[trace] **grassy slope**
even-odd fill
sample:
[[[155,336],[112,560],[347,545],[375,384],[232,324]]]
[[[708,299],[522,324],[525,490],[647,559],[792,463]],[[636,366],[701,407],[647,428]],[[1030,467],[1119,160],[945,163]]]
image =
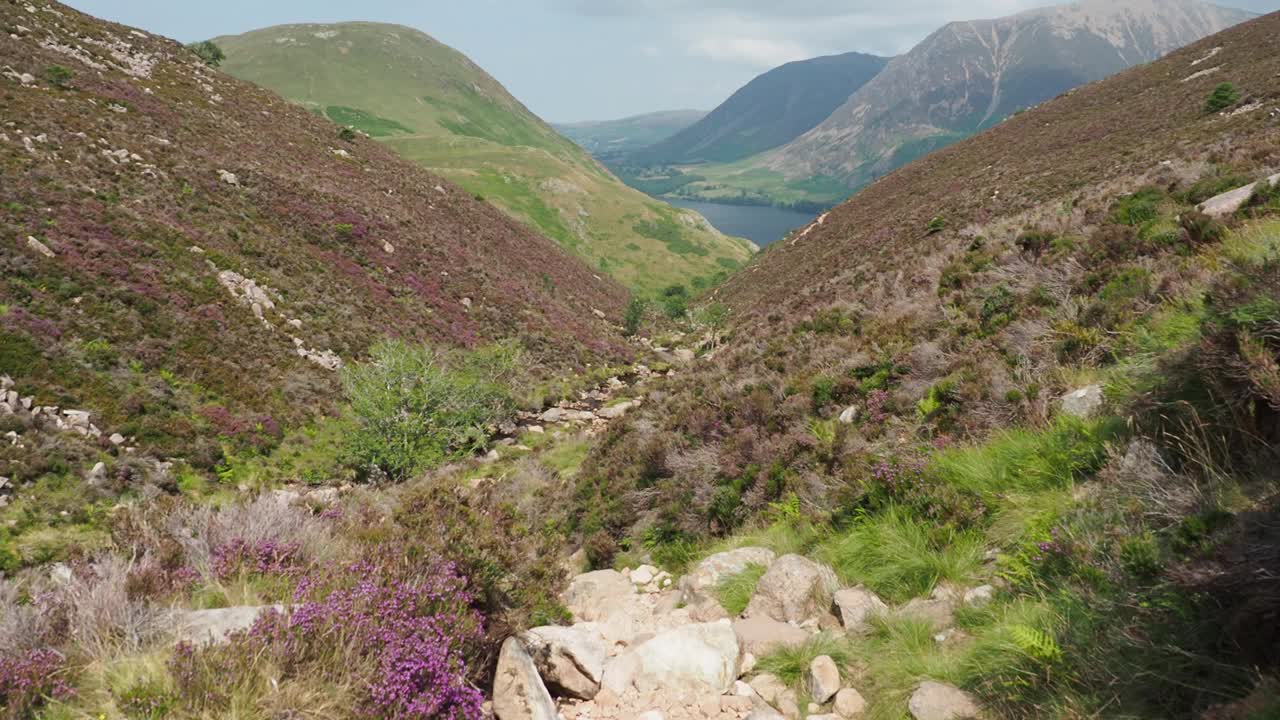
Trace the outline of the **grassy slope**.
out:
[[[727,264],[745,263],[752,251],[747,243],[706,230],[691,216],[683,223],[675,215],[686,215],[624,186],[580,148],[559,135],[510,96],[502,86],[459,53],[414,30],[396,26],[356,23],[331,26],[282,26],[216,40],[229,55],[223,70],[271,89],[341,123],[349,123],[373,135],[409,159],[442,174],[522,220],[588,262],[631,288],[650,293],[668,284],[712,279]],[[670,243],[635,230],[638,223],[666,218],[680,223],[680,242]]]

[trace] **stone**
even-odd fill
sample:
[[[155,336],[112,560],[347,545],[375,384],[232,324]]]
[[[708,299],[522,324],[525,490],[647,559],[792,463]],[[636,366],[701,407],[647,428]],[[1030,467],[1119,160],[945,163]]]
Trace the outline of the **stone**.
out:
[[[606,641],[597,626],[591,623],[584,623],[568,627],[554,626],[534,628],[523,634],[522,639],[542,678],[549,687],[558,691],[558,695],[588,700],[594,698],[599,689],[607,654]]]
[[[0,391],[7,391],[12,389],[15,384],[14,380],[8,375],[0,376]]]
[[[636,401],[628,401],[602,408],[595,413],[600,417],[609,420],[621,418],[638,405]]]
[[[230,185],[238,186],[239,184],[238,176],[235,174],[223,169],[219,169],[217,172],[221,181]]]
[[[748,684],[755,692],[760,697],[766,702],[772,705],[776,703],[780,695],[787,690],[787,686],[781,679],[774,675],[769,673],[763,673],[753,678]]]
[[[744,675],[751,673],[754,670],[758,663],[757,656],[744,648],[744,652],[740,664],[740,672]]]
[[[1204,202],[1199,209],[1208,216],[1218,218],[1225,217],[1233,214],[1245,205],[1253,196],[1257,183],[1241,187],[1214,197]],[[1263,180],[1273,186],[1280,184],[1280,174],[1276,174]]]
[[[908,709],[915,720],[962,720],[978,718],[981,711],[975,700],[968,694],[952,686],[932,681],[925,681],[918,686],[909,699]]]
[[[605,619],[614,611],[619,603],[627,603],[636,592],[634,585],[621,574],[613,570],[601,570],[580,575],[572,579],[563,597],[566,606],[577,620],[593,622]]]
[[[844,720],[856,720],[863,717],[867,709],[867,704],[864,698],[857,690],[850,688],[843,688],[835,696],[833,707],[835,714]]]
[[[786,555],[776,560],[762,577],[744,615],[748,617],[766,616],[782,622],[802,623],[818,618],[828,611],[838,584],[833,571],[799,555]]]
[[[850,406],[842,412],[838,419],[842,424],[850,425],[854,423],[858,416],[858,408],[855,406]]]
[[[834,714],[809,714],[805,720],[841,720],[838,716]]]
[[[994,587],[990,585],[982,585],[966,592],[962,600],[966,606],[978,608],[984,607],[993,600],[996,592]]]
[[[783,716],[771,707],[758,708],[751,712],[746,718],[746,720],[786,720]]]
[[[693,362],[697,356],[693,350],[685,348],[680,348],[675,350],[673,354],[676,361],[683,364],[687,364]]]
[[[267,606],[244,606],[216,609],[177,612],[174,618],[175,637],[178,642],[187,642],[193,644],[220,644],[226,642],[233,633],[249,630],[262,614],[269,612],[284,612],[284,605],[269,605]]]
[[[30,249],[47,258],[54,258],[56,255],[50,248],[39,240],[32,236],[27,236],[27,244]]]
[[[666,717],[664,713],[658,710],[650,710],[637,716],[636,720],[666,720]]]
[[[770,566],[777,556],[773,551],[758,547],[746,547],[711,555],[704,559],[690,572],[680,579],[679,586],[685,603],[692,605],[702,598],[713,598],[715,590],[724,579],[741,573],[752,565]]]
[[[787,689],[778,695],[775,705],[784,716],[790,720],[800,720],[802,714],[799,708],[799,700],[794,690]]]
[[[760,657],[782,648],[793,648],[804,644],[811,637],[806,631],[794,625],[774,620],[768,617],[762,616],[735,620],[733,624],[733,628],[744,651]]]
[[[112,445],[117,446],[123,445],[126,440],[125,437],[118,433],[112,433],[109,438]]]
[[[86,476],[86,482],[93,487],[100,487],[106,484],[107,478],[106,465],[102,462],[98,462],[92,468]]]
[[[840,620],[847,631],[857,633],[867,633],[870,629],[869,619],[888,611],[888,606],[874,593],[862,586],[839,590],[834,597],[834,603],[839,612]]]
[[[1083,419],[1088,419],[1095,416],[1102,408],[1104,402],[1103,387],[1095,384],[1076,390],[1065,395],[1061,399],[1061,409],[1064,414]]]
[[[727,620],[711,623],[689,624],[663,632],[635,646],[606,664],[601,686],[621,695],[633,688],[642,694],[661,691],[665,694],[704,693],[725,694],[731,689],[738,675],[739,646],[731,625]]]
[[[494,712],[497,720],[559,720],[557,708],[539,674],[533,660],[520,640],[513,637],[507,639],[502,646],[496,669],[493,692]]]
[[[807,681],[811,699],[820,705],[829,702],[841,688],[841,678],[839,668],[830,656],[822,655],[814,659],[810,665]]]
[[[657,573],[659,572],[657,568],[647,565],[642,565],[631,572],[630,581],[636,585],[646,585],[653,581]]]
[[[929,623],[930,627],[938,631],[951,627],[954,623],[954,614],[957,599],[954,592],[943,586],[938,586],[929,598],[915,598],[897,611],[898,617],[908,617]]]

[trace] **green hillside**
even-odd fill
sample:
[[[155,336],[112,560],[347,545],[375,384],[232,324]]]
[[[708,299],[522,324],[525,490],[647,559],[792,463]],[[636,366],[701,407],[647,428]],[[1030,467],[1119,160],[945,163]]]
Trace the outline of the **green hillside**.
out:
[[[228,56],[221,69],[235,76],[263,85],[331,120],[369,134],[410,159],[441,174],[512,214],[634,290],[650,292],[673,283],[702,284],[748,260],[753,249],[747,242],[721,236],[694,213],[674,209],[626,187],[580,148],[561,136],[516,100],[494,79],[460,53],[418,31],[405,27],[368,23],[280,26],[215,40]]]
[[[616,120],[553,124],[555,129],[597,157],[607,158],[633,152],[665,140],[696,123],[707,114],[702,110],[675,110],[650,113]]]

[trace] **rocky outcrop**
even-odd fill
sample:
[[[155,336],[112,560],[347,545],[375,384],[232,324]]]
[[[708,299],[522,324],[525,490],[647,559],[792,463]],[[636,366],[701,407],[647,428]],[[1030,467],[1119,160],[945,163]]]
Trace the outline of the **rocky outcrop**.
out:
[[[1061,400],[1061,409],[1064,414],[1083,419],[1093,418],[1101,409],[1105,401],[1102,385],[1091,385],[1086,387],[1078,389],[1063,396]]]
[[[493,708],[497,720],[558,720],[559,715],[557,708],[541,678],[533,660],[520,640],[516,638],[508,638],[501,649],[496,670],[493,693]]]
[[[535,628],[526,632],[522,638],[544,682],[563,696],[585,699],[592,699],[599,690],[608,650],[604,636],[594,623],[584,623],[568,627],[554,626]]]
[[[976,701],[968,694],[952,686],[932,681],[925,681],[918,686],[909,699],[908,708],[914,720],[968,720],[981,717],[981,711]]]
[[[659,690],[675,694],[706,694],[722,695],[730,690],[738,676],[739,648],[736,636],[728,620],[712,623],[690,624],[667,631],[637,645],[608,663],[604,669],[603,687],[620,694],[632,688],[642,693],[650,693]]]
[[[782,648],[793,648],[802,645],[811,637],[808,632],[792,624],[777,621],[768,617],[761,616],[735,620],[732,625],[739,642],[745,652],[761,657]]]
[[[176,641],[194,644],[219,644],[227,641],[233,633],[249,630],[261,615],[267,612],[284,612],[284,605],[271,605],[269,606],[246,606],[216,609],[188,611],[178,611],[172,619]]]
[[[712,597],[717,586],[726,579],[743,572],[753,565],[759,565],[767,568],[774,562],[776,555],[772,550],[756,547],[746,547],[711,555],[703,560],[690,572],[680,579],[679,586],[683,594],[683,602],[690,605]]]
[[[766,616],[781,622],[803,623],[816,621],[829,612],[832,598],[839,585],[833,571],[799,555],[786,555],[776,560],[761,579],[744,615],[748,617]]]
[[[1226,217],[1235,213],[1245,206],[1253,196],[1258,184],[1265,183],[1272,187],[1280,183],[1280,173],[1269,177],[1257,184],[1250,184],[1216,196],[1203,203],[1199,208],[1205,215],[1217,218]]]

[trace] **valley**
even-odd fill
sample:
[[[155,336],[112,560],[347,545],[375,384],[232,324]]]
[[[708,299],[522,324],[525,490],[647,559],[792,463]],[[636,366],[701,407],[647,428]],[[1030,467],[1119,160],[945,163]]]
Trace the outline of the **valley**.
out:
[[[49,0],[0,4],[0,720],[1022,720],[1272,720],[1280,706],[1280,52],[1280,11],[1260,16],[1190,0],[1084,0],[996,20],[948,24],[897,58],[852,53],[784,64],[709,114],[686,111],[550,126],[465,55],[408,26],[372,22],[271,25],[279,8],[324,16],[309,4],[227,9],[267,28],[188,45]],[[586,44],[619,22],[647,71],[665,63],[650,14],[538,7]],[[519,61],[561,67],[540,38],[565,39],[528,19]],[[811,5],[750,17],[781,28],[823,11]],[[494,9],[462,7],[455,9],[477,27]],[[675,60],[714,63],[710,44]]]

